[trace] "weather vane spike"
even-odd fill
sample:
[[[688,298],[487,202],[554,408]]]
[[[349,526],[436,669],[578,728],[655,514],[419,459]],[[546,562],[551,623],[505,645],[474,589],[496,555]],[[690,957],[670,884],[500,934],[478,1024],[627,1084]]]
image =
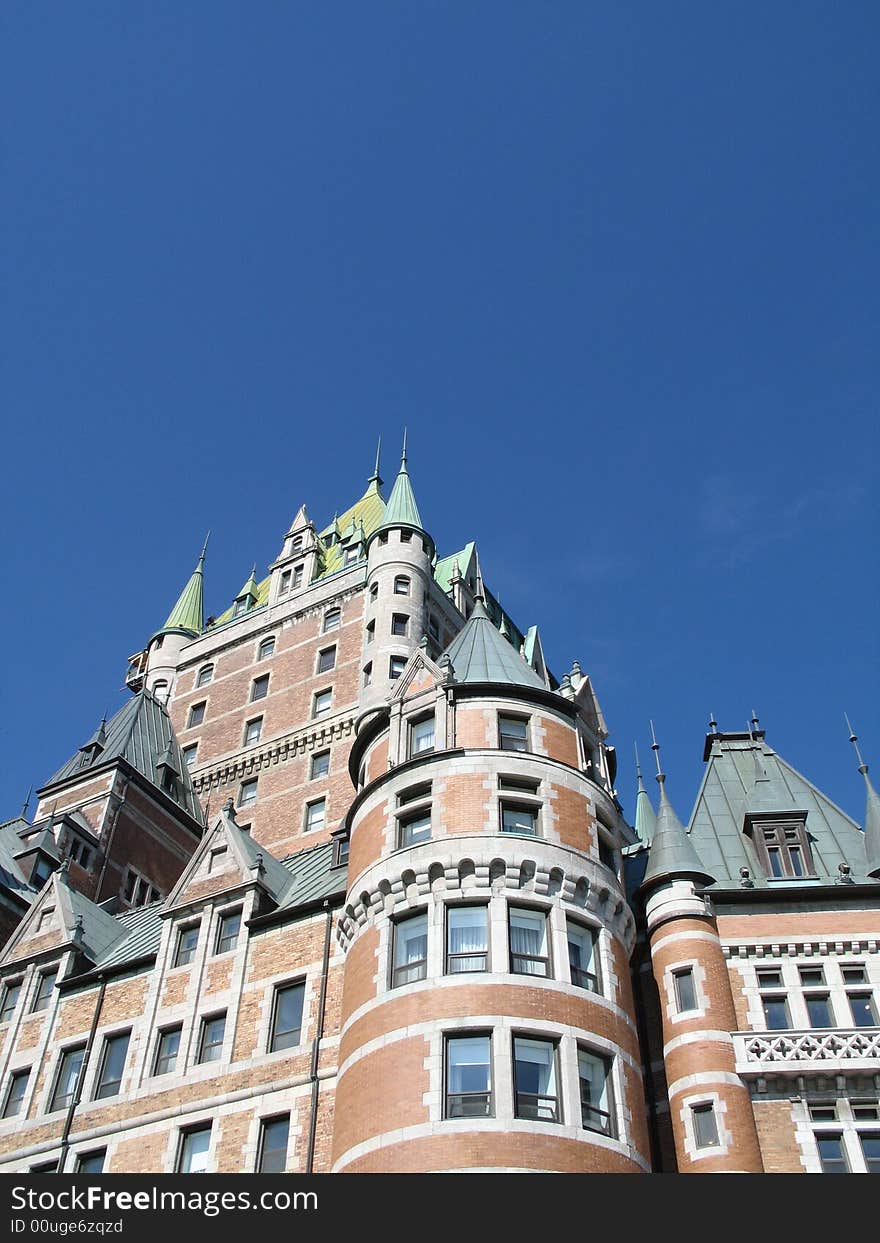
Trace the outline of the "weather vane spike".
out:
[[[845,720],[849,731],[849,740],[853,746],[859,763],[859,771],[866,773],[869,767],[865,764],[858,745],[858,739],[846,713],[844,713]]]
[[[751,724],[755,727],[756,732],[759,727],[759,719],[756,711],[753,707],[752,712]]]
[[[639,756],[637,743],[634,743],[635,761],[637,776],[640,781],[642,779],[642,775]]]
[[[205,558],[208,545],[211,534],[210,528],[207,533],[205,538],[203,547],[200,558],[202,560]]]
[[[650,724],[652,739],[652,750],[654,751],[657,770],[656,780],[661,784],[665,781],[665,776],[662,770],[660,755],[660,748],[656,738],[653,720],[651,720]]]
[[[404,430],[401,462],[404,467],[407,461],[407,429],[405,426]]]
[[[378,439],[375,464],[374,475],[373,477],[378,480],[380,475],[380,465],[381,443],[381,435],[379,435]]]
[[[717,721],[714,712],[710,712],[709,725],[710,728],[713,733],[718,733],[717,725]]]

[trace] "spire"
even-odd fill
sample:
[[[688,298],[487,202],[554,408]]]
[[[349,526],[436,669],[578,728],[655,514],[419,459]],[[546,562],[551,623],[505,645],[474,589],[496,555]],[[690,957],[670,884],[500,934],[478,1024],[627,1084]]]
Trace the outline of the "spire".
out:
[[[857,736],[854,732],[846,714],[844,714],[850,734],[850,741],[854,748],[859,764],[858,769],[865,781],[867,798],[864,825],[864,842],[866,858],[866,874],[872,878],[880,878],[880,798],[869,777],[868,765],[864,762],[858,744]]]
[[[91,751],[96,752],[104,750],[106,746],[106,714],[104,714],[98,727],[87,742],[80,747],[80,752],[86,752]]]
[[[503,683],[527,687],[545,689],[543,681],[508,641],[497,630],[484,605],[482,598],[478,596],[470,617],[446,649],[446,653],[455,668],[457,681],[461,683]]]
[[[368,481],[368,485],[374,486],[377,491],[382,485],[384,481],[381,477],[380,472],[381,436],[381,434],[378,439],[374,471]]]
[[[28,790],[27,795],[23,804],[20,816],[21,819],[26,819],[28,814],[29,806],[33,791],[33,787],[31,785]]]
[[[404,438],[400,469],[389,498],[381,525],[378,529],[386,529],[393,526],[404,525],[420,530],[424,530],[407,469],[406,432]]]
[[[198,560],[196,567],[173,608],[159,634],[172,630],[181,630],[191,634],[195,637],[201,633],[204,627],[203,610],[203,570],[210,533],[209,532]]]
[[[237,601],[243,597],[250,596],[256,599],[257,593],[256,566],[254,563],[249,577],[244,584],[242,588],[235,598]]]
[[[656,833],[656,816],[644,782],[639,760],[638,749],[635,745],[635,758],[638,783],[638,790],[636,804],[635,829],[640,841],[649,847]]]
[[[642,887],[659,882],[679,878],[691,878],[709,885],[716,879],[704,869],[695,848],[668,799],[665,788],[665,778],[660,761],[659,746],[651,721],[652,745],[658,770],[656,778],[660,788],[659,806],[654,834]]]

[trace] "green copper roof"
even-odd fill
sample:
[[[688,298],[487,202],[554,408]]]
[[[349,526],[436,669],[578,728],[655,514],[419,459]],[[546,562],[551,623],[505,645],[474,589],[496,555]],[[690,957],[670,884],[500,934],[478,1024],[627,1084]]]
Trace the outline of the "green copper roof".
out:
[[[864,777],[867,789],[867,800],[864,827],[864,839],[866,859],[866,871],[869,876],[875,878],[880,877],[880,799],[868,775],[868,766],[863,764],[859,767]]]
[[[452,662],[456,682],[465,683],[492,682],[545,689],[545,683],[495,627],[481,600],[478,599],[471,616],[446,649],[446,654]]]
[[[166,754],[174,771],[181,776],[176,784],[177,794],[165,793],[201,823],[202,813],[192,789],[188,768],[184,761],[165,706],[145,689],[131,697],[106,725],[106,744],[88,763],[83,764],[84,754],[80,749],[55,774],[46,785],[50,786],[118,759],[123,759],[158,788],[162,788],[162,773],[159,769],[160,762]]]
[[[385,528],[397,525],[404,525],[424,530],[408,474],[405,444],[400,469],[388,500],[381,526]]]
[[[636,804],[635,824],[634,826],[640,842],[646,845],[650,845],[654,838],[656,831],[657,819],[642,777],[640,769],[638,775],[638,790]]]
[[[676,878],[692,878],[711,884],[715,878],[705,870],[692,841],[683,827],[669,801],[665,791],[665,780],[660,777],[660,798],[655,831],[649,852],[647,867],[642,884],[647,885]]]
[[[869,796],[864,832],[830,799],[760,739],[746,734],[710,734],[706,767],[690,823],[690,838],[720,887],[740,887],[740,868],[748,868],[755,887],[763,888],[780,883],[768,880],[751,838],[745,831],[747,813],[758,817],[764,812],[777,816],[786,811],[806,813],[806,826],[814,869],[814,878],[783,881],[787,885],[801,883],[806,887],[817,883],[832,884],[839,880],[838,864],[849,864],[853,881],[864,883],[871,868],[865,853],[880,836],[880,805]]]
[[[250,575],[235,598],[237,601],[243,597],[249,596],[256,599],[258,592],[258,585],[256,579],[256,566],[254,566]]]
[[[156,633],[161,634],[169,630],[184,630],[197,637],[202,631],[204,625],[203,618],[203,569],[205,557],[204,548],[196,567],[167,619],[163,628]]]
[[[451,591],[453,571],[457,561],[462,577],[466,578],[471,568],[476,544],[472,541],[467,544],[463,550],[438,560],[434,570],[434,578],[446,595]]]

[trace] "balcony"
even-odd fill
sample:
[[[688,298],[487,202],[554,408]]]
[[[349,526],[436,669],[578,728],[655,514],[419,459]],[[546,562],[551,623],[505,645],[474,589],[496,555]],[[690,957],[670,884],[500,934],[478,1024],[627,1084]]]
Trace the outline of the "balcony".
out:
[[[819,1030],[750,1031],[733,1033],[737,1072],[744,1077],[812,1074],[859,1073],[880,1074],[880,1027],[862,1027]]]

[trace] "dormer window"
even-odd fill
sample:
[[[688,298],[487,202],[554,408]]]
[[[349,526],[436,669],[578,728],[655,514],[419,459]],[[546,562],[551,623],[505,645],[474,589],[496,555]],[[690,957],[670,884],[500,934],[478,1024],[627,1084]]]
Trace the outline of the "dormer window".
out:
[[[301,586],[303,579],[304,568],[301,563],[294,568],[293,581],[292,586],[294,590]]]
[[[237,617],[242,615],[247,611],[248,603],[248,597],[243,597],[235,601],[232,616]]]
[[[344,557],[344,566],[347,567],[355,564],[359,558],[359,550],[357,546],[346,549]]]
[[[771,821],[752,820],[747,826],[746,831],[753,838],[758,854],[768,878],[777,880],[808,878],[816,876],[805,821],[790,818]]]
[[[296,551],[302,548],[303,542],[303,535],[298,535],[293,538],[291,546],[292,550]]]
[[[279,595],[285,594],[289,591],[291,582],[291,572],[289,569],[282,572],[279,587]]]

